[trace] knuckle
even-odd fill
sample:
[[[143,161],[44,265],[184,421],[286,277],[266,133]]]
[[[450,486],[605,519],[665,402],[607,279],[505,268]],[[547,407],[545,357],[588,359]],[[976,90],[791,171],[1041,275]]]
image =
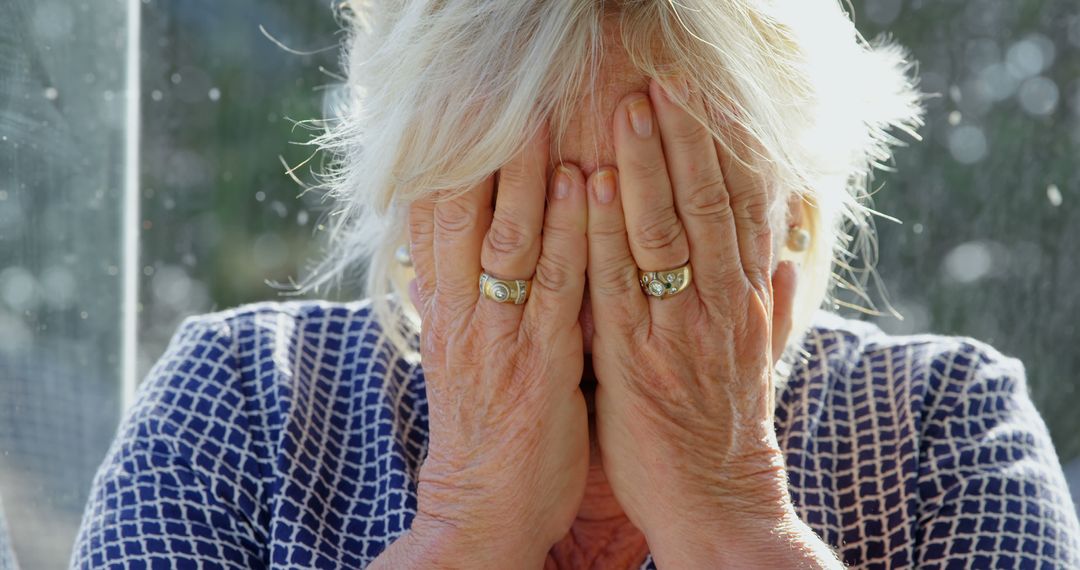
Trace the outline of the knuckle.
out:
[[[640,247],[647,250],[663,250],[673,247],[683,235],[684,228],[672,209],[668,209],[657,213],[654,217],[644,220],[637,232],[635,232],[635,240]]]
[[[476,225],[478,218],[477,213],[465,205],[457,201],[449,201],[436,208],[434,219],[435,226],[437,231],[453,234],[462,233],[467,231]]]
[[[687,215],[699,217],[716,217],[725,215],[730,212],[730,199],[724,183],[721,179],[713,177],[699,183],[691,188],[686,194],[686,198],[683,210]]]
[[[546,167],[548,156],[546,150],[542,152],[535,148],[530,151],[527,147],[525,155],[518,155],[505,164],[498,172],[498,184],[500,188],[512,187],[517,189],[536,188],[543,188],[546,184]]]
[[[410,246],[415,248],[426,242],[431,240],[435,229],[430,220],[420,220],[410,219],[409,224],[409,228]]]
[[[524,166],[518,159],[510,162],[499,171],[498,183],[500,188],[509,186],[516,187],[520,187],[529,183],[529,177],[526,172]]]
[[[749,222],[756,227],[767,226],[769,214],[769,209],[768,204],[763,196],[759,197],[752,196],[739,202],[736,207],[740,218]]]
[[[537,265],[533,283],[538,287],[549,291],[560,292],[569,288],[572,282],[570,262],[561,255],[546,252],[541,257]]]
[[[407,218],[408,226],[410,237],[413,243],[425,241],[434,233],[433,219],[431,209],[420,210],[415,206]]]
[[[621,240],[624,244],[627,237],[627,232],[620,220],[609,220],[605,222],[594,223],[589,227],[588,232],[590,240],[604,245],[616,245]]]
[[[496,217],[486,235],[486,243],[491,252],[497,256],[508,256],[518,254],[532,246],[535,238],[518,223],[504,217]]]

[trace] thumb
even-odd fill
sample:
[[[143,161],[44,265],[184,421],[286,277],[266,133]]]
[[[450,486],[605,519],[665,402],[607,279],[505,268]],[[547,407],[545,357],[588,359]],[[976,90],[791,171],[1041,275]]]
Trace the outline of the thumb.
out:
[[[798,272],[796,263],[792,261],[784,261],[779,263],[772,277],[773,301],[772,326],[772,354],[774,366],[782,354],[792,328],[793,318],[794,299],[797,286]]]

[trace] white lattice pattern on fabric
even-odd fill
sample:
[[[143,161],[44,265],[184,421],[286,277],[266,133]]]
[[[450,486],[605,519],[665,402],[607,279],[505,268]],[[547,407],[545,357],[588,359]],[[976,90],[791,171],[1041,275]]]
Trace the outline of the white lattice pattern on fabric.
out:
[[[187,320],[139,390],[139,395],[95,479],[71,562],[75,568],[355,568],[366,566],[410,525],[416,506],[416,477],[427,448],[427,405],[421,368],[407,363],[383,337],[367,303],[294,302],[257,304]],[[1080,530],[1062,472],[1044,424],[1029,399],[1022,364],[975,340],[937,336],[891,337],[866,324],[822,313],[803,343],[808,357],[795,366],[777,404],[777,430],[789,467],[791,492],[801,515],[852,567],[989,567],[1080,568]],[[640,568],[655,568],[649,557]]]

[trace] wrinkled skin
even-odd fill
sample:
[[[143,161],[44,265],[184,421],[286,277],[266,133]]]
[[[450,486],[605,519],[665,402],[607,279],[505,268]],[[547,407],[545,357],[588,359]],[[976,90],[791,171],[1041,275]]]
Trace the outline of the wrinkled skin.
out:
[[[646,535],[650,544],[683,540],[700,533],[702,542],[722,535],[733,541],[743,532],[743,525],[724,527],[733,520],[782,520],[788,508],[783,457],[773,432],[773,364],[789,331],[796,273],[787,262],[772,274],[772,238],[767,215],[771,191],[765,183],[748,175],[716,147],[708,133],[675,101],[680,99],[704,114],[702,97],[683,88],[669,94],[653,81],[648,92],[624,96],[613,115],[617,171],[605,176],[605,168],[590,178],[588,275],[594,325],[592,360],[598,383],[595,399],[597,433],[603,468],[614,495],[631,522]],[[695,277],[689,289],[665,300],[645,297],[635,283],[636,267],[659,270],[680,266],[689,260]],[[618,180],[608,191],[600,190],[608,177]]]
[[[579,317],[585,279],[587,206],[580,172],[563,170],[545,211],[547,148],[546,133],[541,132],[518,157],[500,171],[497,200],[493,208],[494,175],[458,197],[435,197],[412,204],[409,221],[412,253],[417,275],[412,292],[422,319],[421,349],[429,403],[430,450],[419,475],[416,533],[443,536],[456,550],[445,558],[467,557],[474,566],[502,566],[509,560],[529,560],[534,567],[571,526],[584,491],[589,455],[586,403],[579,387],[585,353]],[[479,297],[476,284],[482,268],[501,279],[533,275],[532,291],[525,305],[501,304]],[[505,551],[495,552],[489,538],[504,537]],[[471,558],[482,552],[488,559]]]
[[[626,57],[612,51],[596,102],[603,116],[583,116],[555,146],[544,131],[499,172],[497,203],[491,206],[495,177],[455,198],[438,197],[413,204],[410,214],[411,244],[417,276],[411,294],[423,320],[421,347],[431,413],[429,455],[420,473],[418,513],[410,534],[378,560],[388,564],[439,560],[451,567],[636,568],[650,548],[661,566],[691,567],[670,553],[707,544],[714,548],[756,543],[791,513],[782,458],[772,429],[772,367],[788,334],[796,271],[786,262],[772,272],[771,235],[765,215],[771,194],[767,184],[739,170],[675,99],[703,110],[700,94],[679,90],[667,95],[659,85],[633,73]],[[637,268],[666,270],[690,261],[695,279],[686,291],[664,300],[646,298],[637,285]],[[525,306],[503,305],[478,297],[475,280],[482,270],[506,279],[533,277],[533,290]],[[722,525],[732,519],[762,524]]]

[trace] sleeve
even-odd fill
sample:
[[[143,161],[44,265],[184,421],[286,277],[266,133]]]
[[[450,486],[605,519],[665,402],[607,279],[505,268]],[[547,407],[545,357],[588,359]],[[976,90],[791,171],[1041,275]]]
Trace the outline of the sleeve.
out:
[[[71,557],[71,568],[265,568],[265,540],[258,524],[258,485],[252,479],[261,467],[253,454],[248,423],[227,321],[206,317],[185,320],[164,354],[139,387],[137,396],[94,480]]]
[[[1064,475],[1046,426],[1029,397],[1024,367],[1020,361],[1000,354],[992,348],[972,340],[964,340],[956,350],[938,356],[933,362],[921,450],[922,460],[918,479],[920,506],[915,548],[918,567],[932,568],[1080,568],[1080,528]]]

